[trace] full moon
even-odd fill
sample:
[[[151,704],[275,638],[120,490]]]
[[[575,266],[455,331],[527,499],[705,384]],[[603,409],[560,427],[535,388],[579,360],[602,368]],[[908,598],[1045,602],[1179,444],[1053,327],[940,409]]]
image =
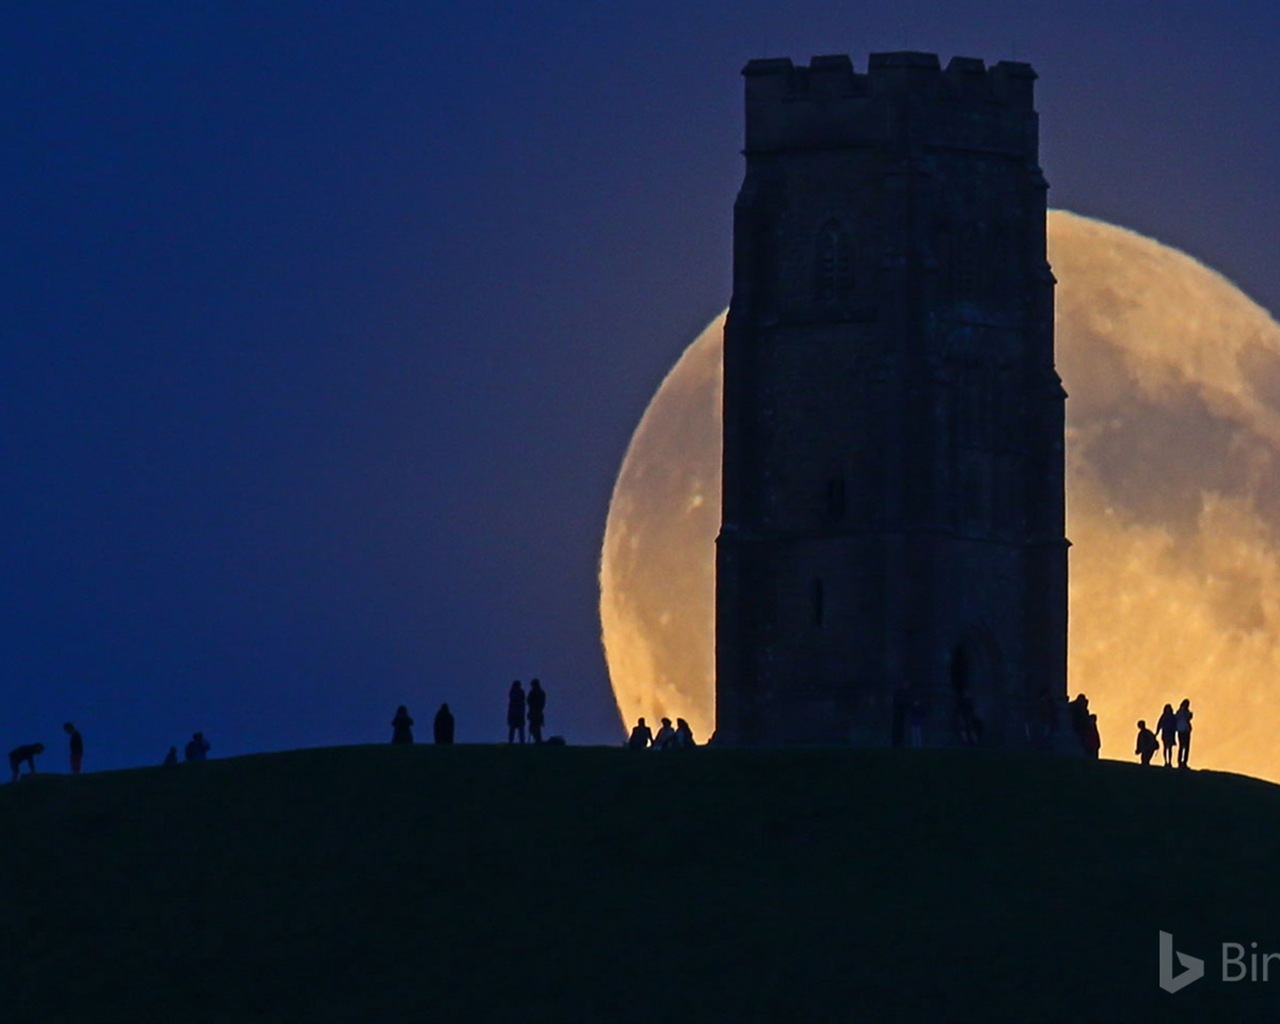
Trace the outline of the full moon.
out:
[[[1069,683],[1071,695],[1085,692],[1098,716],[1105,756],[1131,760],[1138,718],[1153,726],[1164,704],[1190,698],[1196,715],[1192,765],[1280,779],[1280,480],[1280,325],[1229,281],[1185,254],[1128,230],[1060,210],[1048,216],[1049,256],[1057,278],[1055,355],[1067,391],[1068,535],[1071,539]],[[701,743],[714,731],[714,541],[719,528],[722,313],[686,350],[653,397],[629,445],[610,503],[600,569],[602,638],[615,697],[623,720],[685,717]]]

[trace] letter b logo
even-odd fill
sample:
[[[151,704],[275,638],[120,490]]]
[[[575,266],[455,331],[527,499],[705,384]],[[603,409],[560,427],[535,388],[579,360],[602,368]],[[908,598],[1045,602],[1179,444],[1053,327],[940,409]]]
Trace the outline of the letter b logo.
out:
[[[1175,953],[1171,933],[1159,931],[1159,985],[1165,992],[1176,993],[1204,976],[1204,960],[1177,951],[1177,957],[1184,971],[1175,977],[1174,973],[1173,958]]]

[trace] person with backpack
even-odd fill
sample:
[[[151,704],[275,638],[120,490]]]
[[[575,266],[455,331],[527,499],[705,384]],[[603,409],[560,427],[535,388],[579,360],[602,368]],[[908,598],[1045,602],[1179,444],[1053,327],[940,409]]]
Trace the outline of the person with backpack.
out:
[[[1153,755],[1159,748],[1159,743],[1154,732],[1147,728],[1145,720],[1138,720],[1137,725],[1138,733],[1135,748],[1135,754],[1140,757],[1142,765],[1149,765]]]

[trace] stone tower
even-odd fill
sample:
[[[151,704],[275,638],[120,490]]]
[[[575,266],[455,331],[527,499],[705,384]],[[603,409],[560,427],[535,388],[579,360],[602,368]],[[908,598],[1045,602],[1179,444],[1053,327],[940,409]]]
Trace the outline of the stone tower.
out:
[[[1066,699],[1067,557],[1064,517],[1064,392],[1053,363],[1053,278],[1046,257],[1046,183],[1038,164],[1038,126],[1030,65],[955,57],[944,70],[932,53],[874,53],[863,75],[843,56],[816,57],[804,68],[786,59],[754,60],[745,67],[746,173],[735,207],[733,296],[724,335],[723,523],[717,543],[716,653],[718,738],[727,743],[850,743],[877,747],[900,739],[905,720],[915,719],[926,746],[971,742],[1012,747],[1030,742],[1048,699]]]

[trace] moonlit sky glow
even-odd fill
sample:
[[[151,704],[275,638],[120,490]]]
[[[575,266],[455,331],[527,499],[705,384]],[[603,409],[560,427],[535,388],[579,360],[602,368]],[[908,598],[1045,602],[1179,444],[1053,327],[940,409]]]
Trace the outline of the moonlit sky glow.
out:
[[[1280,456],[1280,325],[1220,275],[1176,251],[1123,229],[1056,210],[1049,217],[1049,254],[1057,276],[1056,359],[1068,391],[1068,534],[1075,542],[1071,558],[1070,690],[1088,693],[1099,720],[1107,755],[1129,760],[1137,719],[1154,724],[1162,705],[1190,697],[1198,717],[1196,763],[1280,779],[1280,762],[1269,739],[1280,730],[1280,704],[1269,697],[1280,668],[1280,496],[1275,468]],[[684,716],[705,736],[713,729],[714,540],[719,524],[721,316],[693,342],[666,379],[637,428],[615,488],[602,554],[601,617],[611,675],[623,719]]]
[[[0,329],[0,517],[6,536],[0,574],[0,741],[48,743],[47,768],[64,768],[63,720],[85,731],[88,769],[152,763],[199,728],[222,754],[389,739],[393,708],[406,702],[421,725],[448,699],[463,742],[500,738],[509,681],[539,675],[549,688],[548,729],[579,743],[622,738],[600,644],[597,575],[601,533],[620,460],[650,398],[685,346],[729,301],[732,202],[741,178],[741,67],[753,57],[848,53],[860,69],[871,51],[913,49],[1033,63],[1051,204],[1132,228],[1197,257],[1270,311],[1280,309],[1280,205],[1274,185],[1280,139],[1266,113],[1280,108],[1273,53],[1280,15],[1274,4],[905,1],[890,5],[651,2],[295,4],[8,4],[0,17],[0,72],[5,90]],[[1252,438],[1272,429],[1225,386],[1202,397],[1212,421],[1252,424],[1235,438],[1213,433],[1207,456],[1266,475]],[[1227,548],[1202,552],[1231,615],[1255,607]],[[1232,481],[1206,516],[1246,516]],[[1176,385],[1153,369],[1152,394]]]

